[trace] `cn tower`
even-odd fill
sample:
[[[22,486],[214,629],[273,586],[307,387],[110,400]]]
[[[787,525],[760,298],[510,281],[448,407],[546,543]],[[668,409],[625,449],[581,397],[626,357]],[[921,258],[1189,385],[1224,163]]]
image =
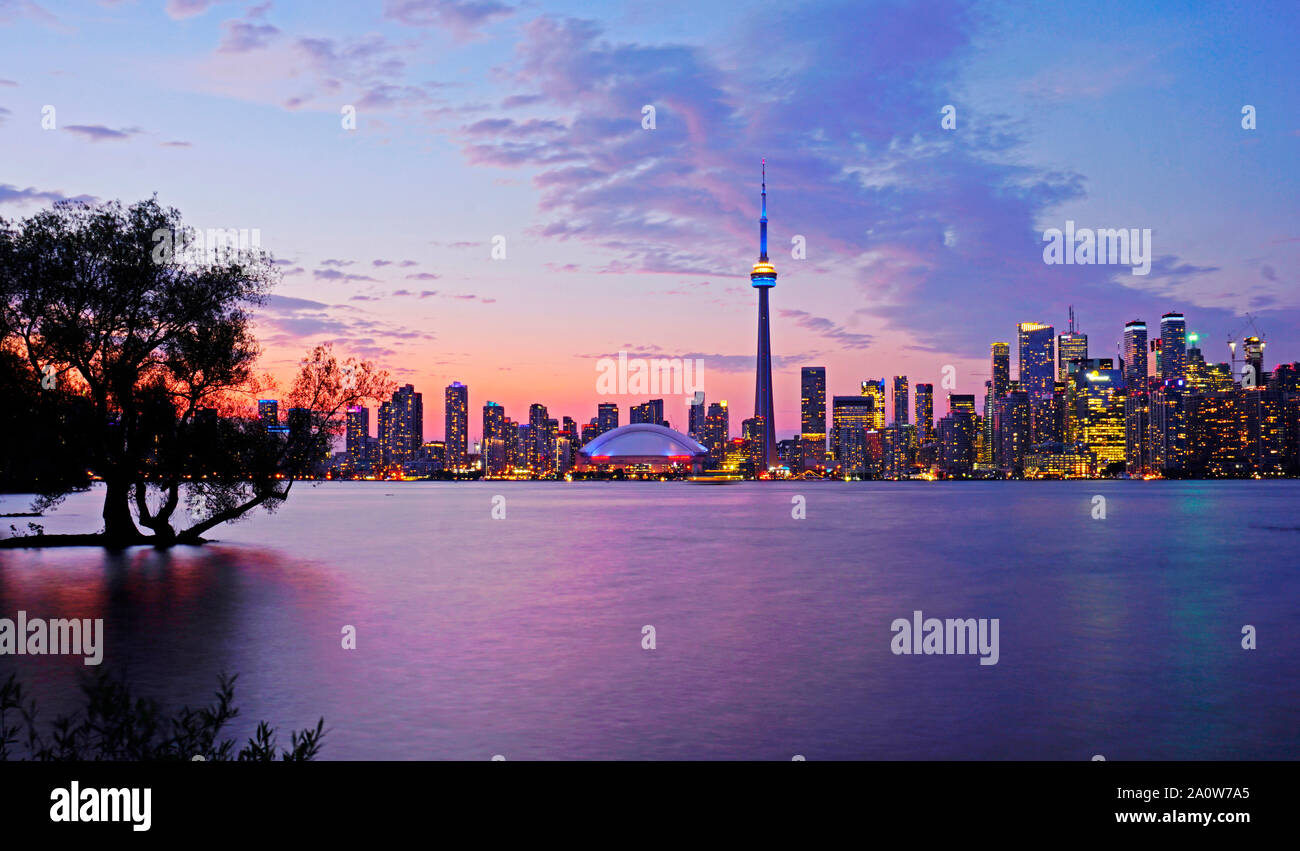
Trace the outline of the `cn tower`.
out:
[[[769,313],[769,290],[776,285],[777,274],[767,255],[767,222],[765,176],[765,158],[762,162],[762,202],[760,224],[760,257],[751,270],[751,286],[757,289],[759,294],[755,406],[754,417],[761,422],[763,445],[761,455],[761,469],[755,472],[760,474],[775,465],[777,456],[775,435]]]

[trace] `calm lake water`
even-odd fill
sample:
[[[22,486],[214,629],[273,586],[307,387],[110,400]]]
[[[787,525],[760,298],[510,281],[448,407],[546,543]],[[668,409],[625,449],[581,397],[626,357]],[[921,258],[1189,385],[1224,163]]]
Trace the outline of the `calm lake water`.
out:
[[[284,509],[217,530],[221,543],[160,553],[140,548],[115,558],[87,550],[0,551],[0,617],[103,617],[107,634],[104,665],[126,672],[141,691],[178,704],[206,702],[221,671],[238,672],[239,738],[262,718],[287,731],[326,718],[325,759],[787,759],[1090,759],[1300,759],[1300,482],[762,483],[706,488],[682,483],[357,483],[298,484]],[[890,623],[918,609],[928,618],[999,618],[999,662],[983,666],[976,655],[894,655]],[[15,669],[39,697],[45,715],[67,709],[83,665],[80,657],[0,656],[0,676]],[[48,533],[99,529],[99,494],[74,495],[44,524]],[[357,649],[341,649],[342,626],[356,626]],[[1256,627],[1258,650],[1241,648],[1245,624]],[[644,625],[655,626],[656,649],[642,650]],[[505,519],[492,519],[493,496],[505,496]],[[1106,519],[1093,519],[1095,494],[1106,497]],[[5,497],[2,511],[26,511],[23,498]],[[796,495],[806,499],[806,519],[791,518]]]

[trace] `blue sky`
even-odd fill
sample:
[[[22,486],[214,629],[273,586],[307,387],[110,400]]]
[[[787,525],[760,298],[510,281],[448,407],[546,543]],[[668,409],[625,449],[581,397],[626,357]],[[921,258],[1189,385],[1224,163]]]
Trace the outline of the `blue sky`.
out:
[[[324,339],[373,358],[425,392],[427,434],[440,434],[442,387],[454,379],[469,383],[473,408],[492,398],[519,417],[534,400],[585,423],[596,407],[594,358],[621,350],[705,359],[706,393],[743,411],[753,393],[754,296],[745,279],[756,250],[758,161],[768,157],[773,256],[781,277],[772,299],[779,435],[797,429],[799,365],[827,365],[831,392],[852,393],[861,379],[901,373],[938,384],[944,364],[956,366],[959,392],[981,391],[990,341],[1013,339],[1016,321],[1048,321],[1062,328],[1072,303],[1097,355],[1112,355],[1124,321],[1181,309],[1216,362],[1249,310],[1269,338],[1268,364],[1300,359],[1298,162],[1297,5],[1280,3],[713,3],[610,4],[424,0],[324,3],[135,0],[73,3],[0,0],[0,217],[21,218],[62,197],[134,200],[156,193],[197,227],[257,227],[285,275],[258,323],[267,369],[283,375],[306,347]],[[1097,228],[1150,228],[1156,263],[1147,277],[1113,266],[1045,266],[1041,232],[1069,220]],[[957,130],[940,128],[943,105],[957,107]],[[1257,108],[1257,130],[1241,128],[1242,105]],[[57,130],[41,129],[42,106],[56,107]],[[340,127],[343,106],[357,108],[357,130]],[[807,239],[807,259],[789,256],[794,234]],[[491,259],[492,236],[506,237],[507,258]],[[656,129],[641,129],[643,105],[656,106]]]

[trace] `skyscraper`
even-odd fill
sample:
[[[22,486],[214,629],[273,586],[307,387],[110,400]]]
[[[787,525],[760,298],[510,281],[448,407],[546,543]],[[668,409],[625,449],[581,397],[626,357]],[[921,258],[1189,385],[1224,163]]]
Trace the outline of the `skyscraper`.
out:
[[[915,404],[916,423],[918,430],[918,440],[923,443],[935,440],[933,408],[933,384],[927,383],[919,383],[916,385]]]
[[[507,450],[506,419],[503,406],[488,400],[483,409],[482,467],[485,474],[494,475],[504,473],[508,464]]]
[[[632,406],[630,410],[630,424],[645,423],[657,425],[664,425],[664,399],[653,399],[639,405]]]
[[[991,375],[993,399],[998,400],[1008,391],[1010,382],[1010,353],[1009,344],[1005,342],[994,342],[991,346]]]
[[[619,410],[617,404],[613,403],[600,403],[598,406],[597,422],[598,426],[598,434],[602,434],[613,429],[618,428],[619,422]]]
[[[258,400],[258,414],[260,419],[265,426],[270,429],[279,425],[278,410],[278,400]]]
[[[467,466],[468,452],[468,387],[460,382],[454,382],[445,389],[445,468],[451,470],[463,469]]]
[[[380,404],[377,417],[378,435],[378,444],[379,464],[386,466],[392,464],[394,459],[393,450],[393,430],[392,401],[385,401]]]
[[[893,377],[893,424],[902,425],[909,423],[909,413],[908,409],[909,397],[909,387],[907,375],[898,375]]]
[[[1069,319],[1068,332],[1059,336],[1057,342],[1057,366],[1056,381],[1066,381],[1070,374],[1072,361],[1085,360],[1088,356],[1088,340],[1087,335],[1076,331],[1074,310],[1072,304],[1069,308]]]
[[[1032,397],[1051,394],[1055,380],[1055,374],[1053,354],[1054,334],[1053,326],[1034,322],[1019,323],[1017,327],[1019,358],[1019,380],[1021,388]]]
[[[354,405],[347,408],[346,419],[345,448],[349,463],[355,471],[369,467],[368,449],[369,435],[369,409],[363,406]]]
[[[707,412],[705,401],[705,395],[703,391],[696,391],[689,403],[688,434],[697,441],[703,442]]]
[[[729,418],[728,403],[725,399],[708,405],[705,428],[705,438],[700,442],[709,449],[709,456],[710,464],[714,466],[720,466],[725,462],[729,433]]]
[[[861,395],[857,397],[849,396],[833,396],[832,401],[832,419],[831,446],[835,459],[841,466],[857,472],[862,471],[865,458],[860,454],[864,451],[866,431],[876,429],[877,418],[883,419],[883,409],[877,406],[876,399],[870,396]],[[869,385],[878,386],[875,382],[864,382],[863,386]]]
[[[527,465],[532,472],[540,474],[545,472],[549,469],[553,448],[547,441],[547,432],[548,412],[546,407],[539,403],[530,404],[528,428],[528,439],[524,449],[526,453]]]
[[[801,453],[803,461],[803,469],[811,469],[823,463],[826,445],[826,367],[801,367]]]
[[[381,445],[386,437],[384,463],[405,464],[414,461],[423,443],[423,419],[422,394],[415,391],[413,385],[407,383],[393,393],[391,402],[385,403],[387,408],[381,406],[380,419]]]
[[[1139,387],[1144,389],[1148,371],[1147,348],[1147,327],[1145,321],[1133,320],[1125,324],[1123,343],[1124,371],[1125,385],[1130,388]]]
[[[769,290],[776,285],[777,273],[773,264],[769,260],[767,250],[767,224],[765,178],[765,158],[762,165],[761,213],[760,224],[760,259],[751,269],[751,285],[759,292],[757,361],[756,366],[755,417],[759,434],[757,440],[758,447],[755,453],[756,473],[765,471],[775,464],[776,452],[769,316]]]
[[[860,396],[870,400],[871,412],[866,427],[880,432],[885,426],[885,380],[882,378],[877,380],[870,380],[862,381],[860,385],[861,391]]]
[[[1160,377],[1164,379],[1185,379],[1186,355],[1186,328],[1183,314],[1176,312],[1168,312],[1161,317],[1160,358]]]

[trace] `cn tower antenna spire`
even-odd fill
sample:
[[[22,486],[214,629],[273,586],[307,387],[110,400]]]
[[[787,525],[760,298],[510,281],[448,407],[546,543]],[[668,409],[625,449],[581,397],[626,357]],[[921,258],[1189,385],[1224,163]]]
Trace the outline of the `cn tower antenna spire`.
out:
[[[768,262],[767,245],[767,223],[766,200],[765,175],[765,157],[762,162],[761,195],[762,203],[761,207],[760,230],[760,262]]]

